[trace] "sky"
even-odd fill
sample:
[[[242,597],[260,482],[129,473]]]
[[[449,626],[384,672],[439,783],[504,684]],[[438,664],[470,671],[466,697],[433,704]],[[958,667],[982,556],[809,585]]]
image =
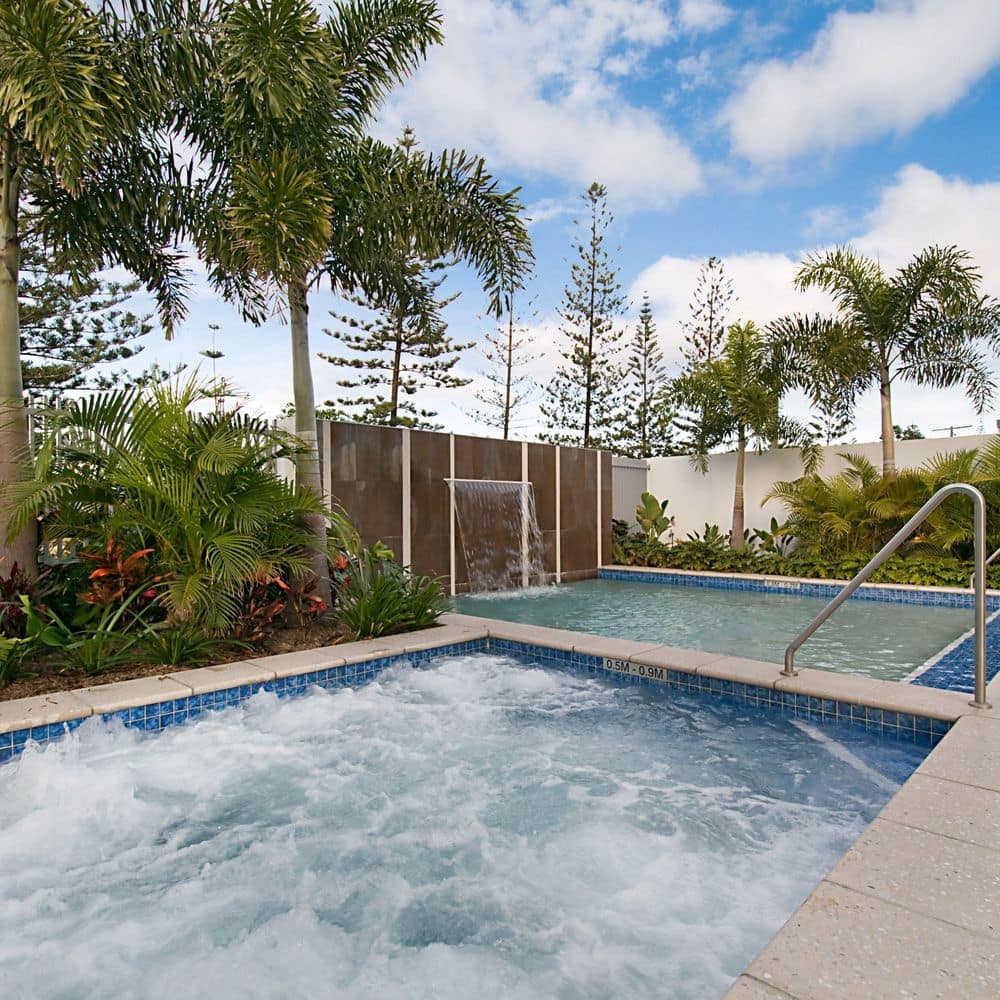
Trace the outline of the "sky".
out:
[[[426,150],[460,147],[482,155],[506,187],[520,187],[538,263],[527,294],[534,299],[532,375],[543,386],[559,358],[558,305],[569,271],[570,245],[583,191],[595,180],[606,186],[615,221],[608,237],[630,305],[625,322],[633,323],[644,292],[650,296],[663,352],[674,373],[699,266],[710,255],[721,257],[736,292],[730,318],[765,323],[787,312],[828,308],[822,293],[798,294],[791,287],[798,263],[809,252],[847,242],[893,270],[926,245],[957,245],[971,253],[984,276],[983,290],[1000,297],[1000,4],[997,0],[493,0],[440,0],[446,40],[384,106],[375,131],[388,140],[412,125]],[[135,365],[184,363],[209,371],[210,324],[218,324],[219,372],[244,389],[253,408],[274,415],[292,398],[289,333],[279,316],[255,330],[214,293],[195,266],[188,319],[169,344],[154,332]],[[895,422],[937,437],[948,426],[972,425],[963,434],[995,429],[1000,402],[980,418],[959,390],[942,391],[901,384],[895,391]],[[475,381],[463,389],[421,396],[448,431],[495,434],[469,417],[485,363],[479,348],[465,351],[456,370]],[[480,343],[491,322],[483,317],[485,298],[473,275],[459,268],[448,278],[448,289],[462,294],[445,312],[455,341]],[[313,295],[310,317],[317,401],[336,395],[341,372],[314,355],[337,347],[323,331],[342,304],[328,291]],[[876,440],[879,434],[877,397],[868,395],[859,403],[852,440]],[[520,419],[516,436],[535,438],[543,427],[535,405]],[[792,397],[788,411],[802,416],[805,402]]]

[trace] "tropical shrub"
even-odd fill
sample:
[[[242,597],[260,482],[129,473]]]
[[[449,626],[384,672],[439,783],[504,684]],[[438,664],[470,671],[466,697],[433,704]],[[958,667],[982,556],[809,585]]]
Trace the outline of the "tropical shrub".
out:
[[[895,476],[883,477],[873,463],[860,454],[842,454],[849,466],[842,472],[828,478],[810,474],[793,481],[776,483],[767,497],[783,501],[789,517],[779,530],[781,535],[795,539],[797,548],[814,555],[833,557],[852,552],[876,553],[940,487],[962,481],[977,486],[986,497],[988,508],[987,526],[991,548],[1000,544],[1000,438],[996,438],[982,451],[966,450],[936,455],[918,468],[900,470]],[[958,496],[948,499],[924,521],[904,550],[966,559],[972,556],[972,519],[968,499]]]
[[[641,502],[636,508],[636,520],[639,527],[645,534],[647,541],[658,541],[674,524],[675,518],[666,514],[668,500],[658,501],[654,495],[644,491],[641,495]]]
[[[424,576],[412,574],[409,570],[371,550],[367,550],[354,560],[337,585],[333,619],[357,639],[371,638],[429,627],[448,609],[448,603],[439,582]]]
[[[240,412],[199,412],[199,405],[211,400],[211,388],[192,380],[137,389],[117,390],[72,400],[45,416],[46,434],[36,448],[31,479],[7,491],[14,512],[7,530],[13,537],[31,518],[40,518],[44,537],[70,540],[86,551],[103,550],[113,559],[117,544],[134,555],[148,548],[149,565],[163,581],[160,598],[170,625],[189,624],[221,635],[229,631],[242,613],[248,585],[257,580],[289,579],[309,574],[312,537],[305,518],[328,513],[319,497],[291,485],[273,472],[275,459],[293,457],[303,448],[298,439]],[[119,584],[136,568],[135,563],[119,566]]]
[[[631,537],[623,547],[624,565],[731,573],[748,573],[818,579],[849,580],[871,559],[873,552],[848,552],[835,555],[814,554],[801,549],[785,554],[749,548],[734,550],[721,546],[711,548],[691,539],[670,547],[659,543],[651,545]],[[914,551],[906,555],[893,555],[871,578],[873,582],[927,586],[968,587],[973,570],[972,562],[952,556]],[[987,581],[990,587],[1000,588],[1000,565],[994,564],[988,568]]]

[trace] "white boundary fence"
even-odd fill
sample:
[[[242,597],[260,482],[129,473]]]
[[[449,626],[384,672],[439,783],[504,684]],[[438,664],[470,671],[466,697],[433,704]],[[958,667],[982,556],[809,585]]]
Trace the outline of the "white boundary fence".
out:
[[[613,498],[612,517],[634,523],[635,519],[635,510],[641,496],[647,489],[649,461],[644,459],[636,459],[619,456],[612,456],[612,494]]]

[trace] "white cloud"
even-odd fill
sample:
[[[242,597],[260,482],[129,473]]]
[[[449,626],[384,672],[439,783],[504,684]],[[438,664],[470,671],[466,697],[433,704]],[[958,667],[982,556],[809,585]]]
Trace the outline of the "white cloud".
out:
[[[713,31],[725,25],[732,17],[733,11],[719,0],[682,0],[678,13],[678,17],[683,27],[695,31]]]
[[[812,151],[830,151],[886,134],[904,132],[954,105],[984,73],[1000,61],[1000,4],[994,0],[880,0],[870,12],[837,12],[830,16],[808,51],[789,61],[775,59],[751,69],[741,90],[723,108],[719,121],[728,128],[734,151],[758,163],[780,162]]]
[[[584,186],[597,179],[608,186],[616,201],[660,205],[700,188],[701,168],[690,148],[650,109],[629,104],[606,69],[635,65],[652,49],[668,41],[676,29],[663,4],[657,0],[538,0],[518,6],[508,0],[443,0],[446,41],[396,95],[382,116],[382,127],[396,133],[404,123],[413,125],[427,146],[458,145],[485,154],[493,167],[555,178]]]
[[[714,70],[710,49],[703,49],[695,56],[687,56],[677,61],[676,70],[684,80],[683,89],[693,89],[703,86],[712,81]]]
[[[887,268],[899,267],[921,249],[932,244],[957,246],[970,253],[982,272],[984,290],[1000,297],[1000,231],[996,225],[1000,215],[1000,181],[972,183],[961,178],[948,178],[917,164],[910,164],[899,171],[893,184],[884,190],[876,207],[865,219],[865,230],[852,241],[862,252],[878,256]]]
[[[948,178],[913,163],[900,170],[893,182],[882,190],[875,208],[854,226],[850,243],[863,253],[877,256],[888,272],[902,266],[919,250],[931,244],[956,245],[970,252],[983,274],[983,291],[1000,297],[1000,234],[994,222],[1000,215],[1000,182],[973,183],[960,178]],[[736,297],[729,318],[752,319],[761,325],[787,312],[830,312],[830,301],[822,291],[795,292],[792,281],[807,248],[793,255],[777,253],[740,253],[724,257],[725,272],[733,281]],[[632,284],[631,296],[637,302],[643,291],[649,291],[666,356],[676,362],[683,335],[679,324],[689,316],[689,304],[702,260],[666,255],[645,269]],[[949,424],[994,427],[994,417],[979,418],[960,390],[932,390],[901,382],[894,389],[894,414],[896,424],[916,423],[926,434]],[[879,434],[878,402],[875,392],[860,400],[856,413],[857,440],[876,440]],[[823,206],[815,215],[843,222],[837,206]],[[788,409],[795,416],[807,415],[802,400],[793,400]]]
[[[729,313],[729,321],[752,320],[760,326],[788,312],[826,310],[831,306],[825,293],[813,290],[803,293],[794,290],[793,281],[797,268],[797,259],[778,253],[750,252],[726,256],[723,261],[726,275],[732,280],[735,295]],[[676,361],[684,336],[680,323],[689,318],[691,299],[704,258],[664,256],[641,272],[631,286],[631,298],[638,303],[644,291],[649,293],[660,334],[662,346],[668,359]]]

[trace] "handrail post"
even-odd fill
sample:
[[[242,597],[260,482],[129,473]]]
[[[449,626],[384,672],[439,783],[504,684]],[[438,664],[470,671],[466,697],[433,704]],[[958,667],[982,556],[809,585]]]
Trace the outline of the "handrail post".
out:
[[[973,497],[974,522],[974,558],[975,562],[974,627],[975,665],[974,698],[969,705],[978,708],[991,708],[986,699],[986,526],[985,499],[980,491],[974,490],[977,495]]]
[[[969,705],[978,708],[989,708],[986,698],[986,558],[986,505],[984,495],[975,487],[961,482],[941,487],[855,576],[815,617],[792,641],[785,650],[782,676],[796,676],[794,663],[795,653],[870,576],[885,563],[923,521],[948,497],[957,493],[968,496],[973,505],[974,567],[974,616],[975,694]]]

